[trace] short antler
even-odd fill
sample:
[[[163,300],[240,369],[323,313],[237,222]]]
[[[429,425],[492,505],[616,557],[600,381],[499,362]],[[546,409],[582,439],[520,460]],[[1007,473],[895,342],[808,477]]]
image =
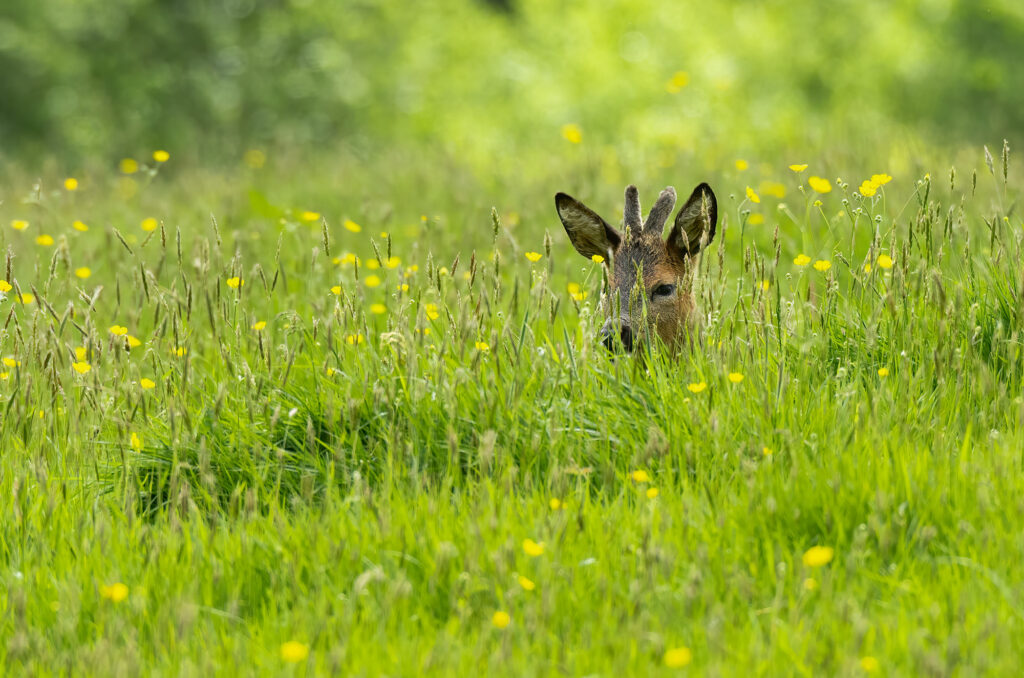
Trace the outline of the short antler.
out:
[[[629,185],[625,190],[624,227],[631,229],[633,232],[639,234],[643,228],[643,224],[641,220],[641,210],[638,191],[635,185]]]
[[[651,209],[643,228],[644,232],[652,232],[659,235],[661,234],[674,206],[676,199],[675,189],[670,186],[661,192],[657,200]]]

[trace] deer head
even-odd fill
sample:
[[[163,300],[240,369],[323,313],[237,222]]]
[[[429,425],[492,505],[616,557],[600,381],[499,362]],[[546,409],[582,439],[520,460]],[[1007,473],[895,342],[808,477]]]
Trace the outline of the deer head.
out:
[[[675,217],[667,239],[663,239],[662,233],[676,201],[675,189],[669,187],[662,191],[645,221],[641,221],[641,210],[637,188],[631,185],[626,188],[623,233],[613,227],[593,211],[567,194],[558,193],[555,197],[557,211],[572,244],[579,253],[589,259],[599,254],[608,268],[609,293],[603,298],[607,319],[602,329],[602,340],[612,351],[620,347],[632,352],[653,331],[668,347],[677,348],[697,318],[692,286],[698,255],[714,237],[717,220],[717,205],[714,193],[706,183],[700,183]]]

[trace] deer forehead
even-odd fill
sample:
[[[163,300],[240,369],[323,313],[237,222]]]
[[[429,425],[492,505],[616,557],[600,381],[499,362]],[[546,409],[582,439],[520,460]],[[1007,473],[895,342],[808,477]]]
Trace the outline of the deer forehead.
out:
[[[642,270],[644,286],[648,288],[660,283],[672,281],[681,274],[680,266],[674,261],[660,237],[641,239],[621,246],[615,254],[613,281],[614,286],[626,291],[633,287],[637,279],[637,270]]]

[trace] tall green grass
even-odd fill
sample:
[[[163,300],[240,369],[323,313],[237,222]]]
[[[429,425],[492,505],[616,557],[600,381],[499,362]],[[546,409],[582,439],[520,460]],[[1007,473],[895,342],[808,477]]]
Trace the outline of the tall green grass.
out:
[[[1,304],[0,353],[15,362],[0,383],[0,579],[0,656],[8,674],[195,675],[236,668],[245,675],[312,674],[666,675],[681,670],[704,674],[1007,674],[1020,664],[1022,513],[1021,223],[1008,149],[956,171],[898,175],[869,199],[856,191],[862,180],[836,181],[857,170],[818,163],[797,174],[785,166],[673,179],[679,185],[708,177],[720,196],[722,234],[701,261],[699,295],[705,330],[697,348],[673,360],[655,350],[644,360],[611,356],[596,342],[603,271],[570,250],[548,198],[556,189],[572,189],[614,220],[622,187],[582,157],[577,180],[538,174],[517,188],[511,173],[484,187],[464,175],[465,192],[418,181],[446,158],[430,157],[399,174],[390,159],[335,158],[348,184],[325,168],[268,167],[214,175],[171,163],[119,178],[97,170],[69,193],[54,174],[38,183],[11,174],[0,210],[0,240],[12,289]],[[638,170],[643,196],[653,197],[673,170]],[[831,563],[808,566],[803,555],[814,545],[835,549]],[[806,182],[811,174],[829,178],[832,192],[818,195]],[[526,539],[544,544],[539,556],[523,547]]]

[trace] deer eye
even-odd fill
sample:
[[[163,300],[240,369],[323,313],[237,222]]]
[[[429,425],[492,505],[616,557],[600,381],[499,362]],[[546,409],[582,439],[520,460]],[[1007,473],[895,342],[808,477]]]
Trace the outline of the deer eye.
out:
[[[676,285],[672,284],[661,284],[654,288],[651,294],[652,298],[664,297],[672,294],[675,290]]]

